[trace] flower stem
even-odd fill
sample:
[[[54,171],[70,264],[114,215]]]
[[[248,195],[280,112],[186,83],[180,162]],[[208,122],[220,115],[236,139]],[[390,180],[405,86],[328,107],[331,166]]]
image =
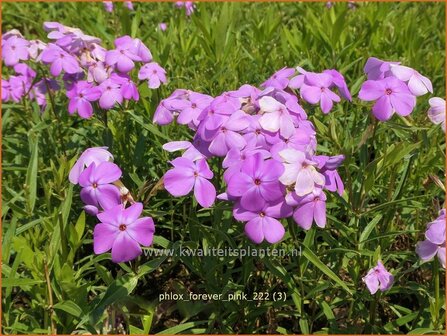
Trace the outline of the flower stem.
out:
[[[373,331],[375,324],[376,317],[377,305],[380,296],[380,292],[374,295],[374,300],[370,303],[369,318],[369,323],[367,327],[366,333],[373,333]]]
[[[439,306],[440,300],[439,301],[440,296],[440,292],[439,271],[439,263],[437,258],[435,257],[433,264],[433,273],[435,300],[435,306],[434,313],[435,311],[434,322],[434,330],[438,329],[439,323],[439,316],[440,304]]]

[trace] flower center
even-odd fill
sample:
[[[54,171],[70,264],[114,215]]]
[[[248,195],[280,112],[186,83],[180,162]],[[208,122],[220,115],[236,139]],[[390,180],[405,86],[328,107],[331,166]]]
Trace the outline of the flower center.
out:
[[[196,170],[194,173],[194,177],[198,177],[199,175],[199,174]]]
[[[120,224],[122,225],[119,225],[119,230],[121,231],[125,231],[127,228],[128,227],[124,224]]]
[[[323,92],[325,91],[325,87],[322,87],[320,88],[322,93]]]
[[[80,98],[83,98],[84,96],[81,92],[79,95]]]
[[[391,95],[392,94],[392,90],[388,88],[388,89],[385,90],[386,95]]]
[[[255,132],[256,135],[260,135],[261,134],[261,130],[260,129],[256,129]]]
[[[259,216],[260,214],[260,217],[265,217],[265,213],[264,212],[260,212]]]
[[[16,49],[16,46],[12,45],[14,46],[11,46],[11,49],[14,50]]]
[[[225,133],[227,130],[224,126],[223,128],[222,126],[221,131]]]
[[[157,70],[153,70],[152,72],[154,75],[157,74]]]
[[[260,185],[261,184],[261,180],[258,178],[257,177],[254,181],[255,185]]]
[[[97,183],[93,183],[92,186],[92,187],[96,189],[98,187]]]
[[[191,107],[194,108],[196,108],[198,106],[194,103],[192,103]]]
[[[105,88],[108,90],[110,90],[113,89],[109,86]]]

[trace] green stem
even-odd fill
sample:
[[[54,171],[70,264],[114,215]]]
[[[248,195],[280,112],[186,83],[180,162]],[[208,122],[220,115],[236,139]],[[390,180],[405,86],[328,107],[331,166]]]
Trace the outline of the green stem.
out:
[[[439,263],[437,257],[435,257],[433,264],[433,273],[435,300],[435,308],[434,325],[434,329],[438,329],[439,323],[440,297],[440,291],[439,270]]]
[[[369,318],[369,324],[367,327],[366,333],[373,333],[373,331],[375,324],[376,317],[377,305],[380,296],[380,292],[379,292],[374,295],[374,300],[370,303]]]

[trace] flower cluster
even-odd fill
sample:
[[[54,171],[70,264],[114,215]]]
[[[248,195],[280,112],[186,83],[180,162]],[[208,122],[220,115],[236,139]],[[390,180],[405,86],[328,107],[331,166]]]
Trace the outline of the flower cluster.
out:
[[[383,61],[374,57],[370,57],[365,64],[364,71],[367,76],[367,80],[363,83],[359,93],[359,99],[366,101],[375,101],[372,111],[374,116],[380,121],[384,121],[388,120],[396,113],[402,116],[407,116],[411,114],[416,104],[416,97],[424,95],[429,92],[433,94],[433,89],[431,81],[412,68],[400,64],[400,62],[393,62]]]
[[[326,191],[338,192],[341,196],[344,191],[343,183],[336,169],[345,160],[342,155],[334,156],[316,155],[317,141],[314,126],[307,116],[304,103],[320,104],[323,113],[328,113],[341,96],[350,101],[351,96],[342,75],[335,70],[327,70],[322,73],[308,72],[302,69],[285,68],[280,70],[262,84],[263,90],[245,84],[237,90],[223,93],[216,97],[181,89],[174,91],[171,96],[161,101],[154,115],[154,123],[165,125],[176,119],[177,123],[188,126],[195,134],[192,141],[176,141],[165,144],[164,149],[171,152],[184,150],[183,155],[171,161],[172,167],[164,176],[164,184],[167,191],[174,196],[186,195],[193,190],[197,202],[204,207],[212,206],[216,197],[216,189],[210,181],[214,175],[207,162],[214,157],[222,158],[223,178],[227,189],[216,198],[234,203],[233,217],[245,223],[245,232],[253,242],[260,243],[265,240],[270,243],[276,243],[284,237],[285,230],[279,219],[293,217],[297,224],[307,230],[315,222],[318,227],[326,227]]]
[[[441,210],[437,219],[432,222],[428,224],[427,229],[425,233],[425,240],[418,243],[416,247],[416,251],[419,256],[423,261],[427,261],[432,260],[436,255],[444,269],[446,266],[446,250],[445,246],[446,232],[446,213],[445,209]]]
[[[151,52],[140,39],[127,36],[118,37],[114,43],[114,49],[108,50],[103,47],[99,38],[85,34],[79,29],[65,26],[57,22],[44,22],[44,28],[48,33],[48,38],[52,41],[47,44],[39,40],[28,41],[15,29],[2,35],[2,56],[6,66],[13,68],[15,74],[10,76],[8,80],[2,80],[2,101],[11,101],[18,102],[22,99],[28,98],[34,100],[44,109],[47,103],[46,94],[65,88],[67,98],[69,99],[68,110],[70,114],[76,113],[83,118],[90,118],[93,114],[95,104],[105,110],[111,109],[118,104],[122,105],[125,100],[139,101],[138,82],[134,81],[133,77],[146,81],[150,88],[156,88],[167,81],[165,70],[153,61]],[[131,76],[137,63],[142,64],[136,76]],[[43,71],[41,64],[49,66],[50,76]],[[37,73],[30,65],[36,65]],[[23,61],[29,61],[29,65]]]
[[[153,220],[149,217],[140,218],[143,208],[142,203],[136,203],[128,191],[121,182],[122,170],[112,161],[113,157],[106,147],[93,147],[84,151],[71,169],[69,179],[72,184],[79,184],[82,188],[80,195],[82,200],[85,204],[84,210],[91,215],[96,215],[101,222],[94,227],[94,253],[99,254],[112,250],[112,261],[118,263],[132,260],[142,253],[140,245],[151,246],[155,229]],[[128,201],[130,206],[126,208]]]
[[[195,5],[193,1],[178,1],[174,3],[177,8],[185,8],[186,17],[187,16],[191,16],[195,9]]]

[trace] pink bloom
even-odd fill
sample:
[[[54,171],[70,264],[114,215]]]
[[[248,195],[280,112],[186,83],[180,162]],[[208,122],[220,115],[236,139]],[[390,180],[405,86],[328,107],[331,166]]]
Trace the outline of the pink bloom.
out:
[[[363,69],[365,74],[367,74],[367,79],[370,80],[379,80],[391,75],[391,74],[390,68],[392,64],[396,65],[401,63],[397,62],[393,62],[383,61],[379,59],[374,57],[369,57]]]
[[[279,132],[281,136],[288,137],[292,135],[295,131],[295,127],[292,118],[285,105],[282,104],[275,99],[269,96],[264,96],[259,100],[259,104],[262,114],[261,118],[259,119],[259,123],[264,130],[271,132]]]
[[[103,4],[106,11],[110,13],[114,11],[113,10],[114,6],[112,1],[103,1]]]
[[[138,78],[141,80],[148,80],[148,87],[152,89],[154,89],[158,88],[161,84],[161,83],[165,83],[167,82],[166,75],[166,71],[155,62],[151,62],[151,63],[146,64],[141,67],[138,74]]]
[[[387,77],[381,80],[368,80],[362,84],[359,94],[359,98],[366,101],[370,101],[377,100],[373,107],[372,111],[374,115],[378,120],[383,121],[389,120],[395,112],[402,116],[406,116],[410,114],[415,106],[416,102],[416,98],[409,90],[405,83],[394,77]]]
[[[274,202],[279,200],[283,195],[283,189],[278,180],[284,170],[282,164],[274,160],[268,160],[264,161],[262,153],[257,153],[246,159],[242,165],[240,172],[233,175],[229,181],[227,187],[227,194],[234,197],[241,197],[241,206],[248,210],[256,211],[264,207],[267,202]]]
[[[286,203],[292,206],[297,206],[293,214],[293,217],[296,222],[302,229],[309,230],[311,227],[314,220],[318,227],[323,228],[326,226],[326,196],[321,189],[315,189],[313,192],[303,197],[296,196],[296,193],[289,193],[286,197]]]
[[[86,167],[93,163],[98,165],[102,162],[108,161],[113,158],[113,155],[107,151],[107,147],[93,147],[85,150],[80,156],[70,171],[69,178],[70,182],[74,184],[78,184],[79,177]]]
[[[167,24],[163,22],[161,23],[159,23],[159,29],[164,32],[165,31],[167,30]]]
[[[237,111],[229,117],[222,117],[219,127],[212,131],[205,132],[206,136],[205,140],[211,141],[209,148],[210,152],[218,156],[225,156],[231,148],[236,148],[241,149],[246,145],[246,141],[239,132],[247,128],[249,124],[248,119],[248,115],[241,111]]]
[[[441,124],[441,126],[444,132],[446,131],[446,101],[441,98],[435,97],[429,99],[430,108],[428,111],[428,116],[431,121],[435,124]]]
[[[77,60],[72,56],[62,49],[56,45],[50,43],[46,49],[41,53],[41,58],[44,63],[51,64],[50,71],[53,76],[58,76],[63,70],[69,74],[73,74],[77,73],[81,71]]]
[[[431,81],[426,77],[421,75],[420,73],[413,69],[405,66],[399,65],[391,65],[391,71],[394,76],[400,80],[406,82],[411,93],[416,96],[420,96],[425,94],[429,92],[433,93],[433,89]]]
[[[205,208],[212,206],[216,197],[216,190],[212,183],[208,181],[214,176],[205,159],[201,159],[194,162],[188,158],[180,157],[170,162],[175,167],[164,174],[163,180],[166,190],[173,196],[177,197],[187,195],[194,187],[194,195],[198,203]]]
[[[295,184],[294,190],[298,196],[304,196],[314,191],[318,187],[323,187],[325,183],[325,179],[323,175],[316,170],[317,163],[308,159],[304,153],[292,148],[282,150],[279,154],[283,160],[285,168],[284,173],[280,176],[279,180],[286,186]]]
[[[265,204],[264,207],[257,211],[245,210],[238,201],[234,207],[233,214],[235,219],[241,221],[247,222],[245,226],[245,232],[250,239],[257,244],[261,243],[264,239],[268,242],[272,244],[279,242],[283,238],[285,231],[284,226],[276,219],[289,217],[292,213],[292,208],[283,201],[272,204]]]
[[[333,106],[333,102],[340,102],[340,97],[330,90],[333,83],[333,78],[331,74],[325,73],[320,74],[316,73],[307,72],[304,76],[304,81],[300,89],[300,93],[303,99],[308,102],[312,104],[320,103],[320,107],[323,113],[327,114],[331,110]]]
[[[124,1],[123,5],[124,3],[124,7],[125,6],[130,10],[134,10],[133,3],[130,1]]]
[[[6,66],[13,66],[21,60],[29,60],[29,54],[28,50],[29,42],[22,38],[14,35],[12,36],[2,43],[2,57],[4,61]]]
[[[90,118],[93,114],[93,108],[91,102],[98,100],[101,95],[100,89],[92,84],[86,81],[80,81],[75,84],[71,90],[67,91],[67,95],[70,99],[69,106],[68,110],[71,115],[77,111],[80,117],[85,118]]]
[[[293,68],[289,68],[285,67],[275,73],[267,80],[263,83],[260,85],[263,87],[272,87],[281,90],[285,89],[288,86],[289,82],[289,77],[290,77],[295,73],[295,69]]]
[[[139,218],[143,209],[142,203],[136,203],[125,209],[123,205],[119,205],[96,215],[101,222],[94,227],[94,250],[95,254],[100,254],[111,250],[112,256],[112,261],[116,263],[126,262],[136,258],[142,253],[140,244],[146,247],[152,245],[155,229],[152,217],[145,217]]]
[[[121,72],[126,73],[133,69],[135,65],[133,61],[141,61],[141,57],[136,54],[134,48],[135,50],[134,42],[131,37],[126,35],[118,38],[115,41],[115,45],[116,49],[107,51],[105,58],[106,63],[111,66],[116,65],[117,70]]]
[[[123,97],[121,91],[121,85],[112,79],[108,79],[101,83],[99,87],[101,90],[101,96],[99,100],[99,104],[101,108],[106,109],[111,109],[116,103],[121,104],[123,100]]]
[[[372,268],[362,280],[366,285],[371,294],[375,294],[379,289],[383,292],[391,288],[392,284],[393,286],[394,279],[393,275],[385,269],[384,265],[379,261],[376,267]]]
[[[82,200],[85,204],[103,208],[104,209],[108,209],[121,203],[121,195],[118,187],[112,184],[110,184],[120,179],[122,173],[119,167],[112,162],[104,161],[97,165],[93,162],[79,175],[79,183],[83,188],[80,194]]]

